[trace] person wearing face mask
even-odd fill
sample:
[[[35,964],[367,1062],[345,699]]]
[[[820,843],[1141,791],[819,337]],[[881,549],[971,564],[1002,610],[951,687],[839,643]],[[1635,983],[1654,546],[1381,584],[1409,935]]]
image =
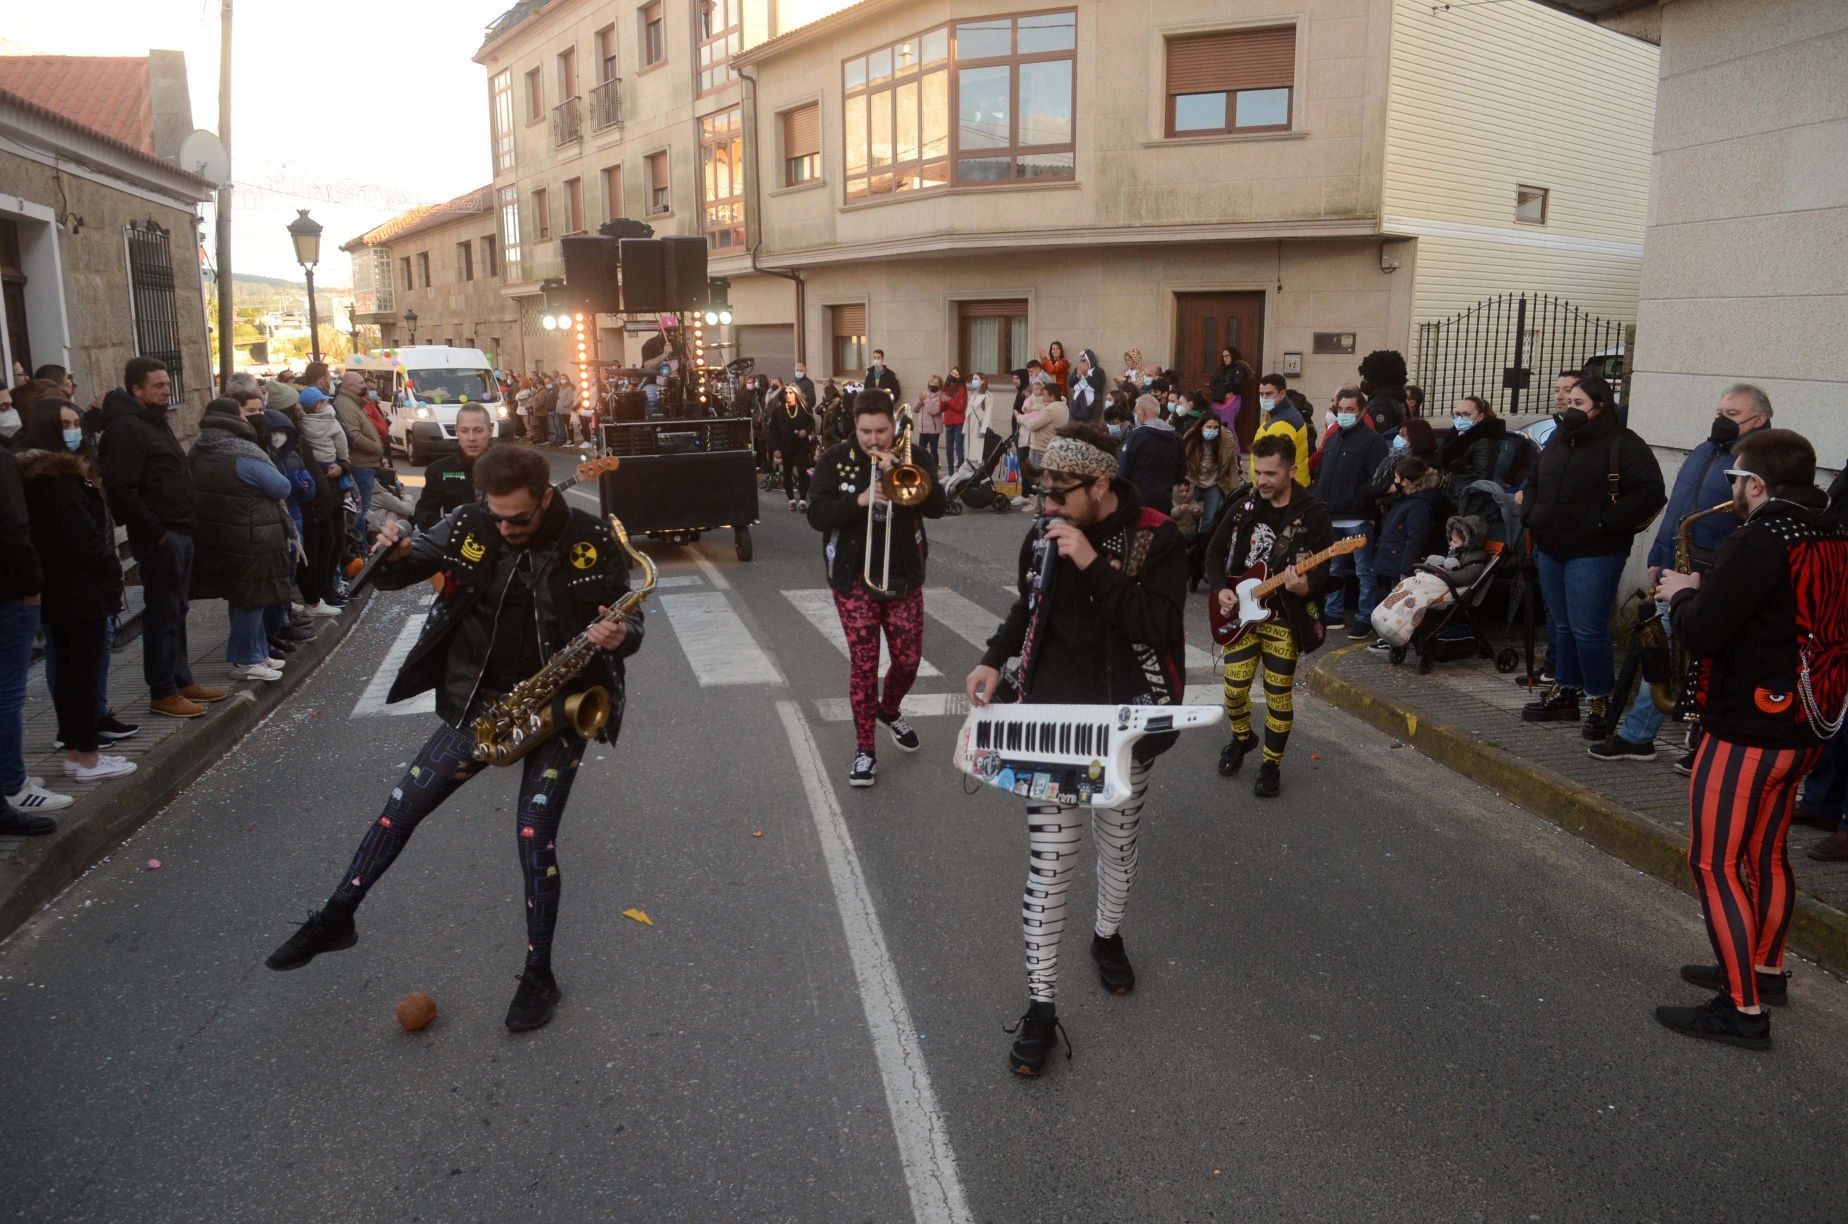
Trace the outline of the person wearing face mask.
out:
[[[1742,383],[1729,387],[1721,396],[1706,437],[1691,450],[1678,471],[1647,557],[1651,587],[1676,558],[1678,526],[1684,516],[1731,500],[1733,491],[1727,472],[1740,440],[1772,424],[1773,407],[1767,394],[1755,385]],[[1615,734],[1590,745],[1589,752],[1596,759],[1613,762],[1654,760],[1655,740],[1666,718],[1656,707],[1647,685],[1642,686]],[[1703,573],[1710,569],[1721,545],[1740,526],[1736,517],[1719,513],[1699,520],[1692,526],[1692,572]],[[1691,750],[1675,763],[1683,773],[1691,767],[1694,754]],[[1665,625],[1672,631],[1672,620],[1666,616],[1666,605],[1661,605]],[[1675,676],[1670,683],[1679,691],[1680,678]]]
[[[1289,395],[1285,376],[1271,372],[1258,381],[1259,416],[1253,438],[1254,446],[1257,439],[1265,436],[1278,435],[1290,438],[1295,456],[1308,456],[1311,452],[1309,430],[1304,416]],[[1295,466],[1293,478],[1300,487],[1307,488],[1311,480],[1310,464],[1299,461]],[[1256,479],[1254,473],[1247,478]]]
[[[1070,371],[1068,400],[1072,421],[1078,423],[1093,421],[1100,417],[1105,398],[1105,374],[1099,367],[1096,352],[1087,348],[1081,350],[1074,360]]]
[[[1226,498],[1230,497],[1242,483],[1241,457],[1235,433],[1216,416],[1208,415],[1200,418],[1184,435],[1182,444],[1186,462],[1186,474],[1201,507],[1198,534],[1209,538]]]
[[[1613,391],[1605,380],[1589,376],[1571,390],[1566,413],[1535,464],[1523,518],[1534,539],[1536,564],[1548,618],[1556,681],[1541,698],[1523,707],[1522,719],[1534,722],[1581,722],[1581,695],[1588,701],[1581,728],[1586,739],[1600,741],[1612,734],[1612,714],[1607,705],[1615,684],[1609,619],[1632,542],[1667,503],[1660,466],[1645,441],[1618,421]]]
[[[965,459],[965,428],[967,413],[967,390],[957,369],[952,367],[944,381],[941,404],[943,425],[944,469],[952,473],[961,467]]]
[[[883,390],[890,396],[894,404],[900,402],[900,384],[896,374],[885,364],[885,354],[883,349],[873,349],[872,360],[864,378],[865,387]]]
[[[12,390],[0,386],[0,439],[10,441],[18,434],[22,426],[21,417],[13,402]]]
[[[978,464],[983,463],[992,452],[991,448],[1003,444],[1005,432],[996,429],[993,422],[995,403],[984,378],[979,373],[971,375],[967,383],[964,413],[964,431],[967,438],[968,459]]]
[[[289,600],[292,569],[292,530],[286,504],[292,489],[235,400],[220,398],[209,402],[187,462],[193,478],[198,562],[192,573],[190,598],[226,600],[231,628],[225,653],[234,679],[272,682],[282,679],[281,659],[268,652],[266,613],[272,605]]]
[[[191,674],[186,632],[188,597],[194,560],[193,484],[184,452],[168,425],[173,381],[165,365],[155,358],[137,357],[126,362],[123,387],[113,389],[103,399],[99,462],[106,499],[116,521],[125,526],[144,589],[143,664],[152,712],[178,719],[204,716],[204,704],[224,699],[225,691],[197,683]]]
[[[943,382],[939,375],[931,375],[927,383],[926,393],[920,399],[916,407],[917,441],[918,448],[930,454],[932,461],[940,467],[942,459],[940,445],[944,428],[943,412],[944,408]]]
[[[1486,399],[1475,394],[1458,400],[1453,411],[1451,428],[1439,439],[1435,463],[1444,476],[1453,501],[1460,505],[1464,492],[1471,483],[1498,478],[1497,469],[1507,432],[1505,422],[1494,414]]]
[[[792,384],[800,390],[805,406],[813,411],[819,403],[814,382],[807,376],[805,363],[797,363],[794,369]]]
[[[1362,392],[1352,386],[1342,388],[1336,395],[1334,422],[1326,435],[1311,492],[1327,508],[1336,536],[1371,535],[1372,518],[1376,511],[1373,495],[1373,476],[1390,452],[1389,440],[1377,433],[1365,415]],[[1322,608],[1328,625],[1341,625],[1349,614],[1374,605],[1376,595],[1371,542],[1356,553],[1335,558],[1328,566],[1329,588]],[[1368,623],[1356,614],[1349,634]]]

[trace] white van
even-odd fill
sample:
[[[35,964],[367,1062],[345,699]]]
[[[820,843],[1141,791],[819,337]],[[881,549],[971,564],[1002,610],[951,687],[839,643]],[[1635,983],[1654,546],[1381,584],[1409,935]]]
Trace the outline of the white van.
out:
[[[389,424],[388,445],[404,452],[409,463],[418,467],[457,449],[454,429],[457,410],[464,403],[483,403],[495,417],[497,435],[509,435],[515,430],[489,360],[481,350],[437,345],[419,345],[373,350],[347,359],[344,369],[361,371],[376,387]]]

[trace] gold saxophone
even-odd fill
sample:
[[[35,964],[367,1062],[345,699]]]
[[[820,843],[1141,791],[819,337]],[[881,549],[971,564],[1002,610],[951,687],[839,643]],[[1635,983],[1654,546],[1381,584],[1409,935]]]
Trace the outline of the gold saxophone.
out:
[[[563,728],[584,741],[592,740],[607,724],[611,710],[609,691],[599,685],[565,696],[561,690],[588,665],[599,649],[589,640],[588,627],[546,661],[541,669],[514,687],[473,722],[474,759],[498,766],[512,765]],[[642,568],[643,581],[592,622],[593,626],[622,620],[643,602],[657,583],[657,568],[650,558],[633,547],[621,521],[611,514],[608,521],[621,548]]]
[[[1691,662],[1677,640],[1668,637],[1659,610],[1637,627],[1646,651],[1659,651],[1666,655],[1667,665],[1665,678],[1650,683],[1651,699],[1656,708],[1664,714],[1675,714],[1680,691]],[[1711,507],[1691,512],[1678,520],[1676,528],[1676,547],[1673,571],[1685,574],[1694,572],[1693,529],[1699,521],[1714,514],[1733,511],[1733,502],[1729,500]]]

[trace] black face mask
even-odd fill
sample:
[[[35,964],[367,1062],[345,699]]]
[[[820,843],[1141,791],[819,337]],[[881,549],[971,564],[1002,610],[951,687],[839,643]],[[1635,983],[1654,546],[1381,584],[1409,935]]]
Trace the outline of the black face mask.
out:
[[[1558,415],[1559,429],[1569,432],[1574,431],[1588,424],[1590,417],[1584,410],[1576,408],[1571,408]]]
[[[1710,430],[1710,439],[1718,445],[1723,446],[1730,444],[1740,436],[1741,430],[1737,421],[1725,416],[1716,416]]]

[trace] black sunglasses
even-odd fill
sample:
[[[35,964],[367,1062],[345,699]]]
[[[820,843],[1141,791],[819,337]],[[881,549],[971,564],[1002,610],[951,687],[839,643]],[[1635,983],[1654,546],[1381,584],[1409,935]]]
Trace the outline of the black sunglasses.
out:
[[[504,525],[520,528],[530,525],[541,509],[536,508],[523,514],[510,516],[501,516],[489,511],[488,516],[493,523]]]
[[[1067,497],[1072,493],[1087,486],[1089,482],[1082,481],[1056,488],[1040,486],[1035,489],[1037,495],[1047,499],[1055,504],[1063,505]]]

